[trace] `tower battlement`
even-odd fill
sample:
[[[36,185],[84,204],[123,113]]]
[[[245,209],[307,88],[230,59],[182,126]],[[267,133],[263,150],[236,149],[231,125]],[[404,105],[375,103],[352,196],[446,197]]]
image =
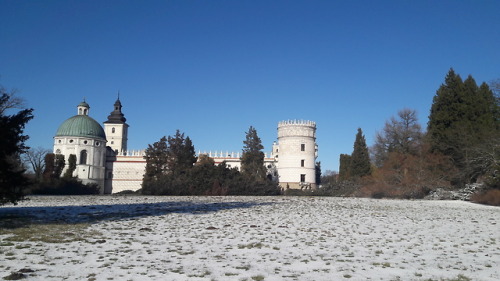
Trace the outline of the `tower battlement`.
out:
[[[316,124],[314,121],[304,120],[286,120],[278,123],[278,129],[282,127],[295,126],[304,126],[316,128]]]
[[[304,120],[289,120],[287,121],[282,121],[278,123],[278,139],[285,137],[309,137],[315,139],[316,135],[316,123],[312,121]]]

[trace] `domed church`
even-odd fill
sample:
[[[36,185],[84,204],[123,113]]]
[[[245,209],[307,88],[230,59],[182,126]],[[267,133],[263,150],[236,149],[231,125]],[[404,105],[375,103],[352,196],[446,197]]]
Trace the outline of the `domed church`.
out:
[[[102,126],[95,120],[89,116],[90,106],[84,101],[77,105],[77,114],[63,122],[59,127],[54,138],[54,153],[63,155],[67,165],[63,171],[67,169],[69,156],[73,153],[76,157],[76,169],[73,175],[79,178],[84,183],[97,183],[101,188],[101,193],[103,193],[105,171],[106,149],[106,135]]]

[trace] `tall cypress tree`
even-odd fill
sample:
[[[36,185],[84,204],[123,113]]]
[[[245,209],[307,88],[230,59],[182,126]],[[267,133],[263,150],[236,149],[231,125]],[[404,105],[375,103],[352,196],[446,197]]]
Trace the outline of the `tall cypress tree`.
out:
[[[244,143],[243,151],[241,161],[241,165],[242,173],[253,176],[259,179],[264,179],[266,176],[266,170],[264,166],[264,153],[262,152],[263,146],[259,137],[258,137],[256,129],[251,126],[246,134],[246,140],[242,142]]]
[[[340,154],[339,165],[339,179],[342,181],[349,180],[350,178],[351,159],[351,155],[347,154]]]
[[[356,139],[355,139],[353,152],[351,156],[350,167],[350,176],[355,179],[371,174],[371,167],[368,149],[365,138],[360,127],[358,131],[356,135]]]

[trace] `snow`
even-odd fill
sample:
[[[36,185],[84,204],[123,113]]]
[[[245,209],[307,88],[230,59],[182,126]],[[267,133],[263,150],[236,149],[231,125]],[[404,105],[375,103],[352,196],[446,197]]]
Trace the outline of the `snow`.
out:
[[[29,269],[34,272],[23,273],[31,280],[430,280],[455,279],[462,276],[475,280],[500,280],[500,208],[459,201],[413,201],[318,197],[167,197],[145,196],[89,196],[45,197],[33,197],[14,206],[0,206],[0,222],[11,219],[28,223],[15,227],[8,227],[4,224],[0,230],[0,278],[23,269]],[[23,239],[15,239],[22,228],[28,230]]]

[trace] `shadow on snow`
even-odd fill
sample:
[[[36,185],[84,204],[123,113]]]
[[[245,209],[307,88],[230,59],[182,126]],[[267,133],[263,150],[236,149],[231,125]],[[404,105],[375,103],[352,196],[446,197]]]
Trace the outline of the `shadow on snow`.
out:
[[[0,208],[0,228],[16,228],[36,224],[57,224],[96,223],[103,221],[122,220],[150,216],[159,216],[174,213],[183,213],[195,215],[216,212],[225,210],[247,208],[258,206],[273,204],[269,202],[242,202],[238,201],[230,202],[200,202],[178,201],[167,201],[169,202],[145,203],[117,204],[87,205],[47,206],[35,207],[8,207]]]

